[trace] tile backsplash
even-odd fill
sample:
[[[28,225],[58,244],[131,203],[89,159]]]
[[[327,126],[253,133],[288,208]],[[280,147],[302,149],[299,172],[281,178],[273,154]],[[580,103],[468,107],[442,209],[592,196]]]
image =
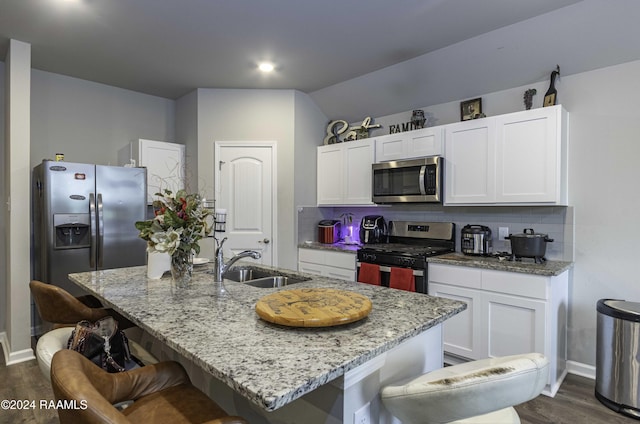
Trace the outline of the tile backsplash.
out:
[[[521,234],[525,228],[531,228],[537,233],[547,234],[554,241],[546,244],[546,259],[574,261],[574,207],[552,206],[474,206],[456,207],[436,205],[412,204],[369,207],[327,207],[303,206],[298,208],[298,243],[308,240],[317,241],[317,222],[323,219],[341,219],[342,214],[348,212],[353,214],[354,237],[357,237],[359,225],[363,215],[383,215],[386,221],[401,220],[405,221],[452,222],[456,223],[456,250],[460,252],[460,230],[467,224],[485,225],[491,229],[493,238],[493,251],[510,251],[510,241],[498,239],[498,227],[508,227],[511,234]]]

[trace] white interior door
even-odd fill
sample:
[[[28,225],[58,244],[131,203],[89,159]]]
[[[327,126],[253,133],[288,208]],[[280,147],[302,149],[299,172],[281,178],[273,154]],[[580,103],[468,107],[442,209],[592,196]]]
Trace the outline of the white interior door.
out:
[[[266,265],[274,265],[275,257],[275,197],[274,193],[275,183],[275,143],[235,143],[215,142],[215,154],[216,209],[227,209],[226,232],[215,234],[218,239],[227,237],[224,247],[224,256],[228,258],[244,250],[255,250],[263,254],[259,262]]]

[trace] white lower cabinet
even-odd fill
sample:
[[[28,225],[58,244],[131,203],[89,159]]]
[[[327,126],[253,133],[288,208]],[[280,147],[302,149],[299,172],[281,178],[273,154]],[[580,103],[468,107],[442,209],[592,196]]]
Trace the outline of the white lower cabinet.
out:
[[[311,274],[355,282],[356,278],[356,260],[355,253],[330,251],[326,250],[315,249],[299,248],[299,252],[298,271]]]
[[[543,276],[430,263],[428,294],[467,302],[467,309],[444,323],[443,340],[445,353],[459,358],[471,360],[533,352],[543,353],[551,361],[549,381],[544,393],[551,396],[555,395],[566,373],[566,327],[568,295],[568,271],[556,276]]]

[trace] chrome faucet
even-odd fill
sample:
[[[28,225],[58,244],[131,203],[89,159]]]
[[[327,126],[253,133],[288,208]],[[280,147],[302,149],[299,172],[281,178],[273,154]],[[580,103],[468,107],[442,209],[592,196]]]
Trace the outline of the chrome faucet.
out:
[[[225,264],[223,256],[223,251],[222,246],[227,239],[225,236],[220,242],[216,239],[217,248],[215,253],[214,266],[214,282],[222,282],[224,275],[234,263],[240,259],[247,257],[251,257],[254,259],[260,259],[261,255],[259,251],[246,250],[241,252],[234,256]]]

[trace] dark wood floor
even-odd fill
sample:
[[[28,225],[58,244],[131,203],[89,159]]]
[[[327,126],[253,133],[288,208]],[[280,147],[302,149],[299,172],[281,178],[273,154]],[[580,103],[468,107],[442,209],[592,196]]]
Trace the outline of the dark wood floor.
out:
[[[586,378],[573,375],[568,375],[554,399],[542,395],[531,401],[516,407],[521,419],[522,424],[596,424],[602,423],[613,424],[631,424],[640,422],[616,413],[607,408],[594,398],[594,381]],[[52,390],[47,380],[43,377],[35,360],[22,363],[7,367],[4,360],[4,354],[0,352],[0,400],[9,399],[35,401],[35,408],[23,410],[0,410],[0,423],[12,424],[21,423],[55,424],[59,422],[55,410],[40,408],[40,401],[49,401],[53,400]]]

